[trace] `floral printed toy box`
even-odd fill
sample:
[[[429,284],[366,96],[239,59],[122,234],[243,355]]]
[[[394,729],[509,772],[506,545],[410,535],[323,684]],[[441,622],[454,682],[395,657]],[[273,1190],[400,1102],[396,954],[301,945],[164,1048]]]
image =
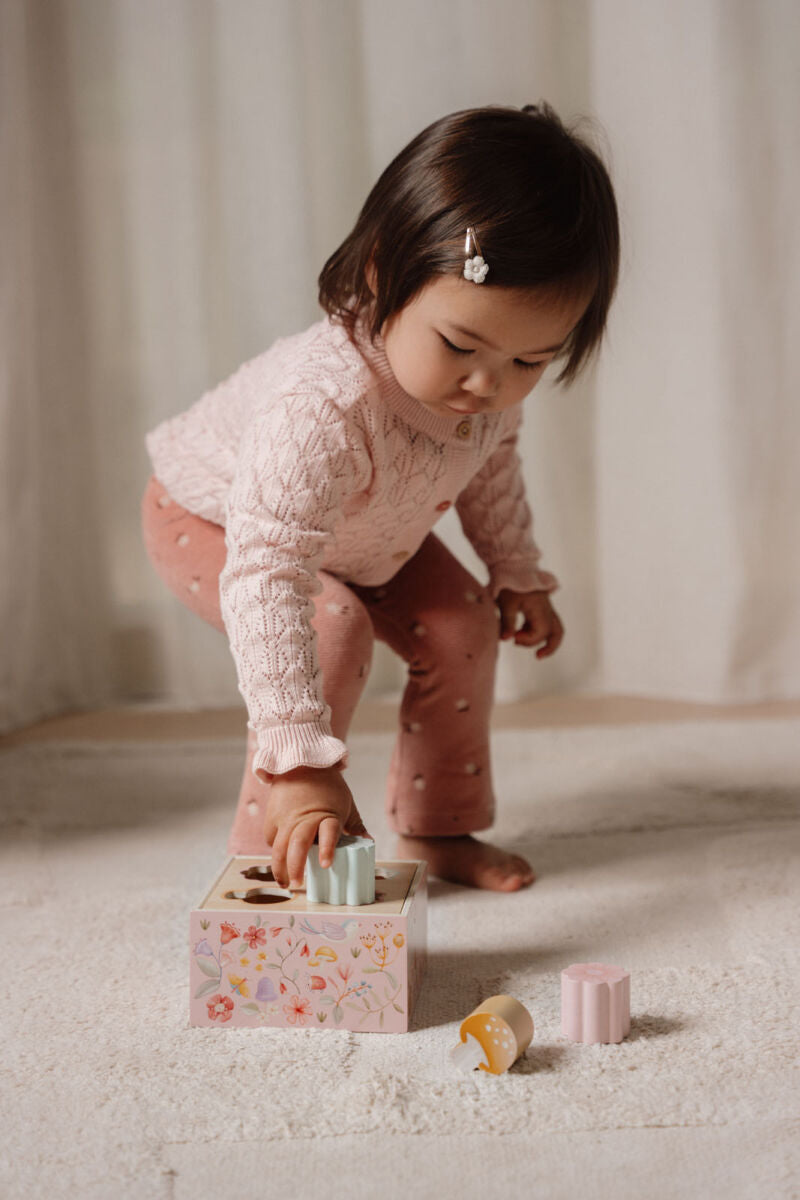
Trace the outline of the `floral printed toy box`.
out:
[[[197,1026],[240,1027],[341,1028],[356,1031],[405,1032],[421,982],[426,950],[426,883],[424,862],[394,861],[377,863],[375,902],[353,907],[308,902],[304,892],[288,893],[275,884],[268,857],[237,856],[231,859],[190,919],[190,1025]]]

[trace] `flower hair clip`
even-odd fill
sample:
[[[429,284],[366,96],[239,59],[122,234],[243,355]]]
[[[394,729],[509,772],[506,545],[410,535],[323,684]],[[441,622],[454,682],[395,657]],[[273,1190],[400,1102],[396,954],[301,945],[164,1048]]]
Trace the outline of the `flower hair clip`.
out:
[[[479,243],[474,228],[470,226],[467,229],[465,245],[465,251],[466,259],[463,272],[464,278],[477,284],[483,283],[489,270],[489,266],[482,257]]]

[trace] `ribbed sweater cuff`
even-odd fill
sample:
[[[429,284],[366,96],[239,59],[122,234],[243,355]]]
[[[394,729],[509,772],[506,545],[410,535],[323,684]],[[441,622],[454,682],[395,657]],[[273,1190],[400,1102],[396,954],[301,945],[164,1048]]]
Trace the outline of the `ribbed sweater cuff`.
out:
[[[497,563],[490,568],[490,589],[495,600],[500,591],[506,588],[521,593],[536,591],[554,592],[559,586],[558,580],[549,572],[538,569],[535,564],[522,562],[518,563]]]
[[[301,766],[324,767],[346,764],[347,749],[344,743],[332,735],[329,724],[322,722],[307,722],[266,728],[257,730],[258,748],[253,758],[252,771],[260,780],[269,782],[272,776],[282,774]]]

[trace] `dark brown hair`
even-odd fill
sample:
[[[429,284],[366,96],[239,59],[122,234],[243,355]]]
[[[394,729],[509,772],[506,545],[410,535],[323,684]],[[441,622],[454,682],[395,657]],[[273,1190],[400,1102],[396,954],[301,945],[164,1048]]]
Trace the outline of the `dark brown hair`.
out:
[[[351,233],[325,264],[318,279],[320,306],[353,337],[357,320],[364,318],[373,341],[389,317],[402,310],[435,275],[457,275],[463,270],[466,227],[474,226],[489,270],[483,286],[552,291],[555,297],[591,294],[589,305],[559,355],[568,359],[556,382],[571,382],[600,345],[619,273],[619,234],[617,208],[609,175],[598,154],[545,103],[520,109],[496,106],[458,111],[436,121],[421,132],[388,165],[369,194]],[[377,295],[373,298],[364,273],[372,260],[377,276]]]

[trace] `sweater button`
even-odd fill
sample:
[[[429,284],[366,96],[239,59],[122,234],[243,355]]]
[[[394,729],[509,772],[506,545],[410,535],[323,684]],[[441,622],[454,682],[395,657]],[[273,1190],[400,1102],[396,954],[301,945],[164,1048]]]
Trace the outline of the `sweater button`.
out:
[[[436,511],[441,512],[447,511],[451,506],[451,501],[445,500],[436,505]]]
[[[456,434],[458,438],[464,440],[470,437],[471,431],[471,421],[468,419],[464,419],[459,422],[456,428]]]

